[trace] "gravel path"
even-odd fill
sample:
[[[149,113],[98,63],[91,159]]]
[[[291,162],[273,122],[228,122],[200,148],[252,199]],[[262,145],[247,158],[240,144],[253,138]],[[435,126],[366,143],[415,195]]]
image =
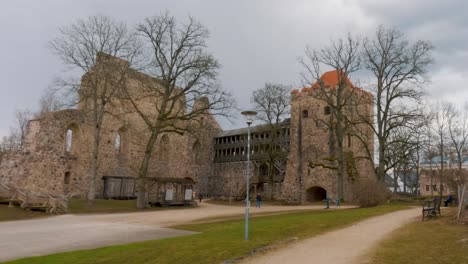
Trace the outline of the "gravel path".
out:
[[[192,232],[172,229],[166,227],[177,224],[191,223],[209,217],[221,217],[244,214],[244,208],[236,206],[225,206],[202,203],[199,207],[192,208],[156,211],[137,213],[82,215],[65,215],[40,219],[4,222],[0,222],[0,262],[24,257],[45,255],[55,253],[83,249],[89,249],[112,245],[129,243],[139,241],[159,239],[169,237],[192,234]],[[324,206],[265,206],[261,208],[251,208],[250,212],[254,215],[260,213],[270,213],[295,210],[313,210],[322,209]]]
[[[402,226],[416,219],[420,220],[421,208],[414,208],[406,210],[395,212],[365,220],[346,228],[334,231],[318,236],[291,244],[281,249],[265,253],[265,254],[246,259],[242,264],[279,264],[292,263],[296,264],[307,263],[354,264],[363,263],[365,257],[376,243],[386,237],[393,231]]]

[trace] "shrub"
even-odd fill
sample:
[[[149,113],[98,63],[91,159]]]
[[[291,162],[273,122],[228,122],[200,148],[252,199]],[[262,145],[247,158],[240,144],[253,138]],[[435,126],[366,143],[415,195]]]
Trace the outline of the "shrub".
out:
[[[356,195],[356,200],[361,207],[371,207],[376,206],[388,200],[389,193],[385,187],[384,183],[379,182],[375,179],[361,179],[354,184],[353,188]]]

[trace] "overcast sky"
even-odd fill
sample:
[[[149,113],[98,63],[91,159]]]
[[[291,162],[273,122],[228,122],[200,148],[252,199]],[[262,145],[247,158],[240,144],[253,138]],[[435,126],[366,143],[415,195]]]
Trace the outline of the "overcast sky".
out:
[[[361,0],[337,0],[317,1],[311,0],[265,1],[251,0],[240,1],[206,0],[160,0],[137,1],[123,0],[82,0],[78,1],[56,0],[17,1],[2,1],[0,8],[0,77],[0,137],[8,134],[9,127],[13,125],[15,110],[27,108],[35,111],[41,92],[50,85],[55,76],[63,74],[64,67],[48,48],[48,41],[57,36],[58,28],[73,23],[76,19],[98,14],[107,15],[132,25],[146,17],[159,14],[166,10],[180,20],[192,15],[210,30],[209,48],[222,65],[220,82],[234,94],[241,108],[246,109],[250,107],[250,98],[252,91],[263,86],[265,82],[276,82],[301,88],[300,65],[297,58],[304,54],[304,47],[321,48],[333,39],[344,37],[349,32],[363,36],[371,36],[379,24],[400,29],[409,40],[430,40],[436,48],[433,54],[436,63],[430,69],[431,84],[426,87],[432,98],[457,102],[463,102],[468,96],[468,1],[409,0]],[[244,126],[240,117],[234,124],[222,121],[223,129]]]

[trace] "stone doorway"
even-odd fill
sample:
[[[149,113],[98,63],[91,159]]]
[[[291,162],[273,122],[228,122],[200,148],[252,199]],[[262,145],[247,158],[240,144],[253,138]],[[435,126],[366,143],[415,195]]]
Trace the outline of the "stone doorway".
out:
[[[324,200],[327,196],[327,193],[325,189],[321,187],[317,186],[313,186],[307,190],[307,195],[306,197],[308,202],[315,202]]]

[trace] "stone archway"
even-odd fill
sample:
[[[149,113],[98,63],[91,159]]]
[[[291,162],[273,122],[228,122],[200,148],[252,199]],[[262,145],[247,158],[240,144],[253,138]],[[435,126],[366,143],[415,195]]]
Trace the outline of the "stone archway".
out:
[[[314,186],[307,189],[307,193],[306,197],[308,202],[315,202],[324,200],[327,196],[327,193],[325,189],[321,187],[317,186]]]

